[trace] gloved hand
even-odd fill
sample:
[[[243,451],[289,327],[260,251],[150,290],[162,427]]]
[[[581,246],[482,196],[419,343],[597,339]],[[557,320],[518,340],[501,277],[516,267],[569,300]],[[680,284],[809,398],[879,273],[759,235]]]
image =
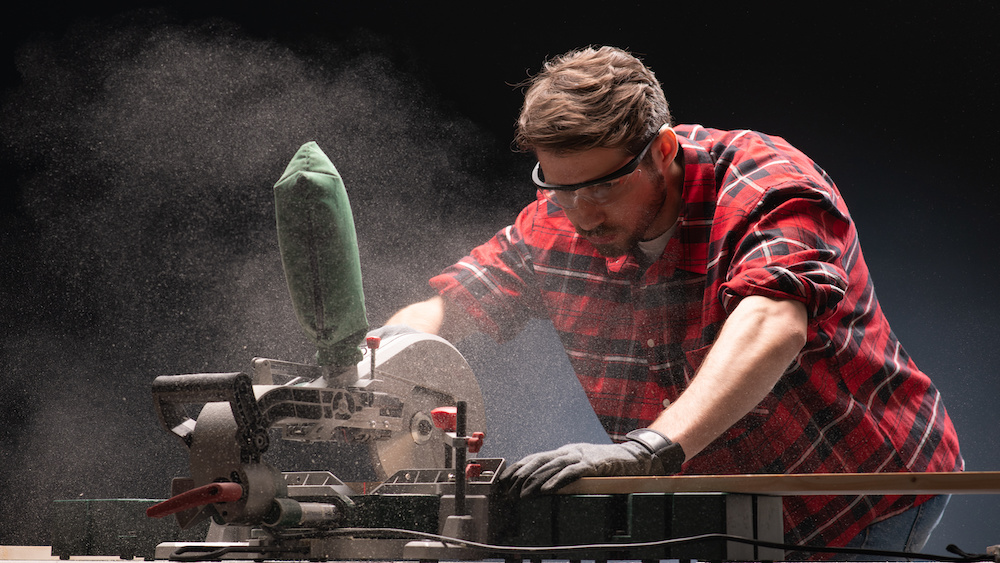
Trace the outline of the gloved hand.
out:
[[[578,443],[566,445],[555,450],[531,454],[508,467],[500,476],[501,487],[505,487],[508,495],[524,497],[550,493],[581,477],[590,476],[614,476],[647,475],[661,472],[654,470],[654,457],[649,449],[634,440],[616,444],[598,444]]]

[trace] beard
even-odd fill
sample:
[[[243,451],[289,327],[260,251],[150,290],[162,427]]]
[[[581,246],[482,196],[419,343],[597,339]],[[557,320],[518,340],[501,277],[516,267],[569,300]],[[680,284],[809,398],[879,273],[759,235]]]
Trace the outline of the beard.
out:
[[[626,254],[637,245],[638,238],[632,236],[628,236],[621,241],[606,243],[594,242],[593,238],[600,239],[605,237],[618,235],[622,229],[602,225],[592,230],[586,231],[576,228],[577,234],[585,239],[603,256],[607,258],[614,258],[622,256]]]

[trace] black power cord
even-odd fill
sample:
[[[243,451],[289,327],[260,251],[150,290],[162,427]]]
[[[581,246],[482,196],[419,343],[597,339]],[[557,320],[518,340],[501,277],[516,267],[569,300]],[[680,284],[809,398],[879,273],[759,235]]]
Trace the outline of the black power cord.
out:
[[[219,561],[227,554],[242,554],[253,555],[272,554],[276,556],[285,554],[296,553],[305,558],[309,552],[309,548],[283,548],[279,546],[249,546],[235,545],[229,546],[199,545],[180,546],[170,555],[169,560],[183,562],[210,561]]]
[[[275,540],[296,540],[340,536],[400,539],[404,537],[435,541],[450,545],[476,549],[486,552],[484,556],[503,554],[517,555],[544,554],[569,554],[582,551],[620,551],[624,549],[660,547],[713,540],[726,541],[776,549],[822,553],[865,555],[934,561],[949,563],[969,563],[985,561],[1000,563],[1000,555],[968,553],[953,544],[947,546],[947,550],[956,556],[948,556],[911,552],[820,546],[806,546],[767,541],[720,533],[711,533],[684,537],[642,542],[564,545],[560,546],[510,546],[496,545],[411,530],[392,528],[337,528],[339,529],[288,533],[270,532]],[[231,554],[264,555],[297,554],[303,557],[308,556],[309,548],[301,546],[284,548],[280,546],[208,546],[189,545],[180,547],[170,556],[170,560],[187,562],[211,560],[221,560],[223,556]]]
[[[319,532],[311,537],[346,536],[382,537],[389,536],[399,537],[404,536],[478,549],[495,554],[570,553],[581,551],[619,551],[623,549],[658,547],[712,540],[729,541],[763,547],[787,550],[826,553],[851,554],[926,560],[950,563],[968,563],[986,561],[1000,563],[1000,557],[989,554],[974,554],[966,552],[954,545],[950,545],[946,548],[956,556],[949,556],[911,552],[820,546],[806,546],[767,541],[720,533],[712,533],[693,536],[644,542],[570,545],[560,546],[508,546],[494,545],[422,532],[391,528],[343,528]]]

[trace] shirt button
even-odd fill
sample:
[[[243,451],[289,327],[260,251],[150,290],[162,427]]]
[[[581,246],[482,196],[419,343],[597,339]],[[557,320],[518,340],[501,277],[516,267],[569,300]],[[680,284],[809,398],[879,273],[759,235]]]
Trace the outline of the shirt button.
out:
[[[672,402],[668,399],[666,398],[662,400],[663,407],[669,407],[671,403]]]
[[[654,347],[655,345],[655,341],[652,339],[648,339],[647,341],[647,345],[650,347]]]

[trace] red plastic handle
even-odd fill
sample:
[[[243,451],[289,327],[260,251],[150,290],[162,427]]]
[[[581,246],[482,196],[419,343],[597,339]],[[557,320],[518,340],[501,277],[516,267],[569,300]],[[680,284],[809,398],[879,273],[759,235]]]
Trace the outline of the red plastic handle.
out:
[[[432,410],[431,415],[435,426],[446,432],[452,432],[456,431],[457,423],[457,408],[453,406],[446,406],[444,407],[439,407]]]
[[[212,483],[198,487],[177,495],[167,500],[147,508],[146,515],[153,518],[159,518],[208,504],[238,501],[243,496],[243,489],[240,484],[231,482],[222,482],[220,483]]]

